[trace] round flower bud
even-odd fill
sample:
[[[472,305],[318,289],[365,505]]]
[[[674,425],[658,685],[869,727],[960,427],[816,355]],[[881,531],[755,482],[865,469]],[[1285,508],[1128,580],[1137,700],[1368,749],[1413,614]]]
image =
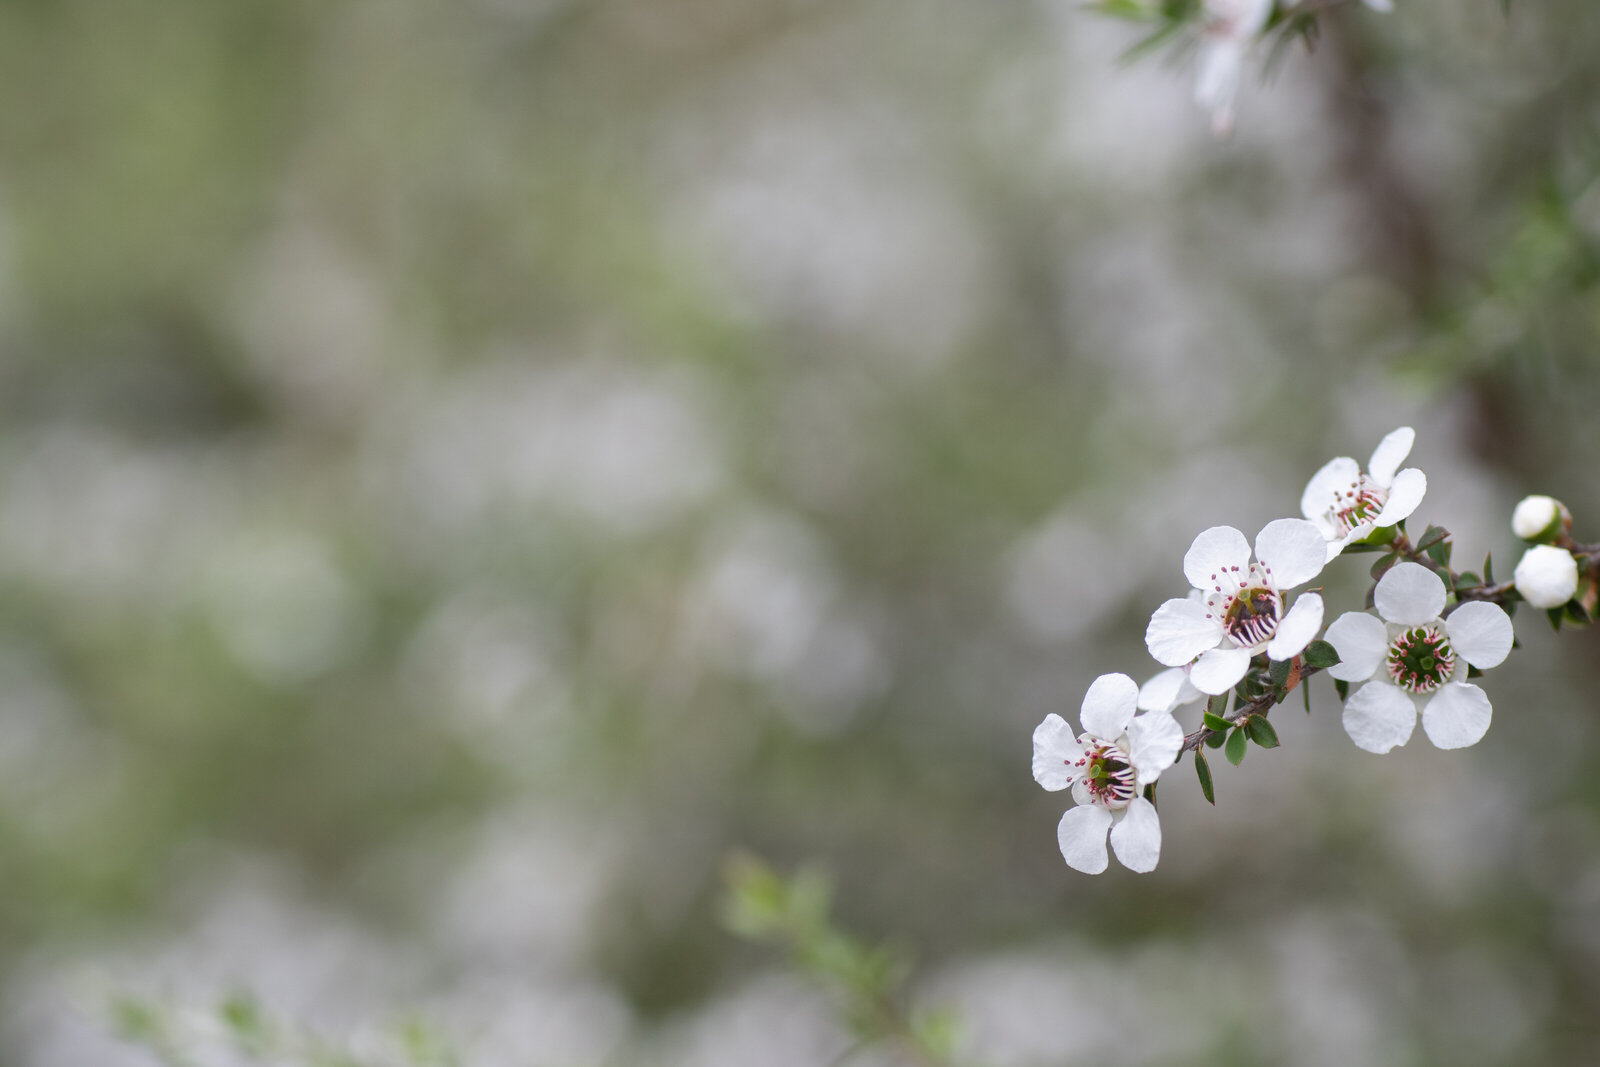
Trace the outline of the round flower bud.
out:
[[[1513,513],[1511,526],[1516,536],[1529,541],[1551,541],[1571,527],[1571,515],[1565,505],[1552,497],[1541,495],[1531,495],[1519,502]]]
[[[1514,584],[1517,591],[1532,606],[1545,609],[1557,608],[1567,603],[1575,594],[1578,586],[1578,568],[1575,558],[1566,550],[1541,544],[1528,549],[1514,571]]]

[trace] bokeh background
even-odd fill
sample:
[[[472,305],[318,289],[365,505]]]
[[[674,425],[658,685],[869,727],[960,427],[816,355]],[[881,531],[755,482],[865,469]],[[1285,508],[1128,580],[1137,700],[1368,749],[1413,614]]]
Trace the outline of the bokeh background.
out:
[[[1600,536],[1600,8],[1587,1],[1400,0],[1392,17],[1347,5],[1246,87],[1236,136],[1217,143],[1193,105],[1183,49],[1118,62],[1140,31],[1057,0],[5,0],[0,29],[0,1059],[27,1067],[149,1067],[152,1055],[114,1037],[109,1004],[129,991],[195,1012],[237,993],[334,1042],[416,1016],[450,1037],[462,1064],[515,1067],[827,1065],[852,1041],[830,998],[718,925],[719,866],[732,848],[835,872],[840,922],[916,952],[915,1000],[955,1011],[965,1061],[1007,1067],[1083,1064],[1580,1064],[1600,1048],[1600,794],[1596,638],[1518,614],[1522,651],[1487,678],[1496,725],[1476,750],[1367,756],[1343,738],[1331,684],[1275,715],[1284,747],[1218,769],[1214,811],[1181,766],[1162,793],[1166,846],[1156,874],[1074,875],[1052,834],[1065,801],[1029,779],[1029,733],[1103,671],[1153,674],[1141,637],[1150,610],[1184,588],[1178,560],[1199,529],[1292,515],[1309,473],[1410,423],[1431,491],[1418,517],[1454,530],[1458,565],[1516,562],[1508,510],[1527,491],[1565,498],[1587,540]],[[1358,557],[1329,573],[1331,607],[1355,607],[1366,568]]]

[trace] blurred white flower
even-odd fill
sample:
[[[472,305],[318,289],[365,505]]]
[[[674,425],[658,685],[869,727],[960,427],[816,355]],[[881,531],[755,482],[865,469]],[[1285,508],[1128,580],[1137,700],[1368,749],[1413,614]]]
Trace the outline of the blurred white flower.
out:
[[[1202,37],[1197,61],[1196,102],[1211,113],[1214,132],[1219,136],[1228,135],[1234,124],[1234,104],[1239,85],[1244,57],[1273,10],[1274,0],[1203,0]]]
[[[1408,741],[1420,713],[1427,737],[1440,749],[1468,747],[1481,739],[1490,725],[1492,707],[1481,688],[1456,679],[1465,674],[1467,665],[1486,670],[1502,663],[1515,639],[1510,618],[1500,606],[1478,600],[1461,604],[1445,620],[1440,617],[1446,602],[1445,584],[1435,573],[1417,563],[1403,562],[1392,567],[1377,584],[1374,603],[1381,619],[1367,613],[1347,612],[1329,626],[1326,636],[1341,658],[1328,672],[1337,680],[1366,683],[1348,696],[1343,713],[1344,728],[1358,747],[1370,752],[1383,754]]]
[[[1566,604],[1576,593],[1579,579],[1577,561],[1567,550],[1549,545],[1529,547],[1514,570],[1514,584],[1517,591],[1531,606],[1544,609],[1558,608]]]
[[[1366,6],[1373,10],[1384,13],[1392,12],[1393,8],[1392,0],[1365,0]]]
[[[1564,504],[1554,498],[1543,495],[1530,495],[1521,500],[1514,510],[1511,525],[1516,536],[1527,541],[1541,541],[1553,539],[1571,526],[1571,516]]]
[[[1285,614],[1283,592],[1308,581],[1322,571],[1326,559],[1325,540],[1316,525],[1299,519],[1278,519],[1266,525],[1257,536],[1252,562],[1250,545],[1239,530],[1225,526],[1209,528],[1196,538],[1184,559],[1184,573],[1199,594],[1168,600],[1152,615],[1146,634],[1147,646],[1155,660],[1173,668],[1193,664],[1189,679],[1202,693],[1219,694],[1233,687],[1246,673],[1252,656],[1264,650],[1272,660],[1288,660],[1303,651],[1321,626],[1324,604],[1317,593],[1302,594]]]
[[[1051,792],[1070,787],[1077,806],[1066,811],[1058,826],[1058,842],[1067,865],[1085,873],[1101,873],[1108,865],[1106,837],[1124,866],[1143,873],[1156,867],[1162,838],[1155,806],[1139,793],[1175,761],[1182,745],[1183,731],[1168,712],[1155,712],[1135,716],[1139,688],[1127,675],[1116,673],[1099,676],[1087,690],[1079,713],[1084,732],[1075,738],[1068,723],[1057,714],[1049,714],[1033,734],[1033,774],[1038,783]]]
[[[1347,546],[1379,529],[1393,526],[1413,513],[1426,494],[1426,477],[1420,469],[1397,470],[1414,445],[1414,430],[1402,426],[1384,437],[1370,458],[1366,474],[1350,457],[1338,457],[1325,464],[1309,481],[1302,495],[1302,514],[1321,529],[1328,542],[1328,560],[1335,557]]]
[[[1151,677],[1139,690],[1137,706],[1140,711],[1159,711],[1170,712],[1206,696],[1189,680],[1189,667],[1171,667]]]

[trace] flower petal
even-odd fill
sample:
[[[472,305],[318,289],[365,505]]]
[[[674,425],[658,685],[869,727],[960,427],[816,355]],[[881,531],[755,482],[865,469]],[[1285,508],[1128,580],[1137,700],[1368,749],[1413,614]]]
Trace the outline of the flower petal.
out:
[[[1113,818],[1105,808],[1092,804],[1072,808],[1066,811],[1058,824],[1058,844],[1068,866],[1083,873],[1096,874],[1104,872],[1109,862],[1106,845],[1107,833]]]
[[[1359,483],[1360,473],[1359,467],[1355,460],[1349,457],[1337,457],[1326,464],[1313,475],[1303,492],[1301,506],[1304,517],[1318,526],[1326,539],[1340,536],[1340,531],[1329,516],[1341,491]]]
[[[1339,538],[1329,542],[1327,550],[1327,560],[1330,562],[1339,555],[1351,544],[1365,537],[1373,532],[1374,527],[1370,522],[1359,524]]]
[[[1163,771],[1174,764],[1181,749],[1184,736],[1182,729],[1171,714],[1164,712],[1153,712],[1138,716],[1127,727],[1129,742],[1130,761],[1137,773],[1137,781],[1140,787],[1155,782]]]
[[[1202,696],[1189,680],[1188,671],[1181,667],[1172,667],[1155,675],[1140,688],[1137,706],[1140,711],[1171,711]]]
[[[1329,668],[1327,673],[1333,678],[1349,682],[1365,681],[1374,675],[1385,658],[1388,642],[1387,630],[1382,620],[1366,612],[1349,612],[1342,615],[1329,626],[1325,634],[1326,640],[1333,645],[1340,657],[1340,662]]]
[[[1451,645],[1469,664],[1480,669],[1495,668],[1504,661],[1512,647],[1515,636],[1510,616],[1498,605],[1480,601],[1471,601],[1458,606],[1444,622]]]
[[[1258,534],[1255,544],[1255,556],[1267,569],[1276,589],[1286,590],[1303,584],[1320,573],[1327,560],[1327,539],[1314,523],[1288,518],[1271,521]]]
[[[1217,526],[1204,531],[1196,537],[1184,558],[1184,572],[1193,587],[1209,591],[1216,583],[1218,574],[1230,570],[1245,571],[1249,566],[1251,555],[1250,547],[1243,534],[1233,527]]]
[[[1389,622],[1405,625],[1415,625],[1431,621],[1439,616],[1445,606],[1446,592],[1443,581],[1433,572],[1422,565],[1410,562],[1401,562],[1392,567],[1377,584],[1374,595],[1374,603],[1381,616]]]
[[[1056,791],[1067,787],[1078,775],[1079,771],[1074,765],[1084,755],[1069,724],[1059,715],[1051,713],[1034,730],[1032,766],[1035,780],[1047,790]]]
[[[1184,598],[1175,598],[1165,602],[1152,614],[1145,637],[1148,650],[1157,661],[1168,666],[1185,666],[1202,652],[1216,646],[1224,636],[1221,621],[1209,617],[1203,602]]]
[[[1230,648],[1226,649],[1211,649],[1201,654],[1190,673],[1191,683],[1203,693],[1215,695],[1227,692],[1242,678],[1248,669],[1252,653],[1249,649]]]
[[[1415,728],[1417,712],[1413,701],[1396,687],[1383,682],[1370,682],[1354,692],[1345,703],[1343,714],[1344,729],[1358,748],[1377,754],[1386,753],[1407,741]]]
[[[1129,676],[1119,673],[1109,673],[1100,676],[1090,685],[1083,699],[1080,710],[1080,722],[1085,733],[1107,740],[1114,741],[1120,738],[1136,711],[1138,686]]]
[[[1423,728],[1430,741],[1440,749],[1454,749],[1475,745],[1486,733],[1492,719],[1492,706],[1485,692],[1475,685],[1452,682],[1441,687],[1428,702],[1422,713]]]
[[[1161,843],[1161,832],[1156,807],[1148,800],[1140,796],[1132,801],[1110,831],[1110,843],[1119,861],[1132,872],[1145,873],[1155,869],[1158,863]]]
[[[1367,469],[1370,476],[1381,486],[1388,488],[1393,484],[1396,471],[1409,454],[1414,444],[1415,434],[1413,428],[1403,426],[1385,436],[1372,454]]]
[[[1410,516],[1420,504],[1426,493],[1427,483],[1425,474],[1418,468],[1407,468],[1396,475],[1384,505],[1371,524],[1376,528],[1390,527]]]
[[[1267,655],[1274,660],[1288,660],[1304,651],[1321,627],[1324,614],[1324,606],[1321,596],[1315,593],[1305,593],[1300,595],[1281,621],[1274,636],[1266,648]]]

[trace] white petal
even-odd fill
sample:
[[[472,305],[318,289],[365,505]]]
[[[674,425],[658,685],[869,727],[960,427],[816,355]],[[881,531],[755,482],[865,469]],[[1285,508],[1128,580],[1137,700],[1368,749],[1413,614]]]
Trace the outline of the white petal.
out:
[[[1492,714],[1491,704],[1484,691],[1475,685],[1452,682],[1441,687],[1423,709],[1422,716],[1423,728],[1430,741],[1440,749],[1456,749],[1473,745],[1482,739],[1490,725]]]
[[[1383,754],[1405,743],[1413,732],[1417,717],[1416,707],[1410,698],[1396,687],[1383,682],[1373,681],[1356,690],[1345,703],[1342,720],[1345,730],[1357,747],[1372,753]]]
[[[1190,673],[1191,683],[1202,692],[1214,695],[1224,693],[1233,687],[1247,673],[1252,653],[1247,649],[1211,649],[1201,654]]]
[[[1058,715],[1051,713],[1036,728],[1033,735],[1033,774],[1037,782],[1047,790],[1056,791],[1067,787],[1077,775],[1077,769],[1072,765],[1084,755],[1069,724]]]
[[[1184,559],[1184,572],[1193,587],[1203,590],[1211,590],[1222,572],[1236,569],[1241,573],[1249,567],[1251,554],[1249,544],[1241,532],[1229,526],[1211,527],[1196,537]]]
[[[1383,438],[1372,455],[1367,468],[1370,476],[1381,486],[1388,488],[1393,482],[1396,471],[1412,450],[1415,434],[1411,427],[1400,427]]]
[[[1147,627],[1145,638],[1148,650],[1157,661],[1168,666],[1185,666],[1202,652],[1217,645],[1224,635],[1220,620],[1209,618],[1204,603],[1195,600],[1174,598],[1165,602],[1153,614]]]
[[[1233,127],[1234,101],[1238,89],[1246,46],[1244,42],[1223,38],[1208,38],[1202,40],[1197,60],[1197,74],[1195,98],[1199,105],[1211,113],[1214,132],[1220,137],[1229,133]]]
[[[1279,519],[1269,523],[1260,531],[1255,543],[1255,557],[1266,567],[1276,588],[1283,591],[1303,584],[1320,573],[1327,559],[1326,547],[1327,539],[1314,524],[1301,519]]]
[[[1326,464],[1313,475],[1303,492],[1301,506],[1304,517],[1318,525],[1326,537],[1336,536],[1338,531],[1326,514],[1335,506],[1340,492],[1351,487],[1359,482],[1360,470],[1355,460],[1349,457],[1337,457]]]
[[[1418,468],[1407,468],[1396,475],[1383,508],[1373,520],[1372,525],[1377,528],[1392,526],[1411,515],[1420,504],[1426,494],[1427,484],[1425,474]]]
[[[1330,562],[1339,555],[1351,544],[1369,535],[1376,528],[1369,522],[1360,524],[1337,539],[1329,542],[1327,550],[1327,560]]]
[[[1156,807],[1147,799],[1139,797],[1133,800],[1110,831],[1110,843],[1119,861],[1131,871],[1143,873],[1153,870],[1158,864],[1161,842],[1161,833]]]
[[[1172,667],[1155,675],[1142,686],[1139,692],[1137,708],[1142,711],[1171,711],[1204,695],[1190,683],[1187,670],[1181,667]]]
[[[1328,674],[1335,679],[1351,682],[1365,681],[1374,675],[1385,658],[1388,642],[1387,630],[1383,622],[1373,615],[1362,612],[1349,612],[1342,615],[1328,627],[1325,636],[1339,654],[1340,662],[1328,669]]]
[[[1138,686],[1129,676],[1119,673],[1109,673],[1100,676],[1091,684],[1083,699],[1080,711],[1080,722],[1085,733],[1108,740],[1114,741],[1121,737],[1136,710]]]
[[[1438,617],[1445,605],[1446,593],[1444,583],[1434,572],[1419,564],[1411,562],[1400,562],[1391,568],[1377,584],[1374,596],[1375,607],[1385,620],[1403,625],[1414,625],[1428,622]]]
[[[1137,782],[1141,787],[1156,781],[1164,770],[1173,765],[1180,751],[1184,736],[1182,728],[1169,712],[1152,712],[1137,717],[1128,726],[1130,761],[1137,773]]]
[[[1393,9],[1392,0],[1365,0],[1366,6],[1375,11],[1383,13],[1390,13]]]
[[[1480,601],[1471,601],[1458,606],[1444,622],[1451,645],[1469,664],[1480,669],[1495,668],[1504,661],[1512,647],[1514,636],[1513,624],[1507,613],[1498,605]]]
[[[1321,596],[1315,593],[1307,593],[1300,595],[1281,621],[1274,636],[1267,646],[1266,651],[1271,660],[1288,660],[1304,651],[1321,627],[1324,614],[1324,606]]]
[[[1106,845],[1107,832],[1112,821],[1110,813],[1103,807],[1091,804],[1068,809],[1058,824],[1058,843],[1066,864],[1082,873],[1095,874],[1103,872],[1109,863]]]

